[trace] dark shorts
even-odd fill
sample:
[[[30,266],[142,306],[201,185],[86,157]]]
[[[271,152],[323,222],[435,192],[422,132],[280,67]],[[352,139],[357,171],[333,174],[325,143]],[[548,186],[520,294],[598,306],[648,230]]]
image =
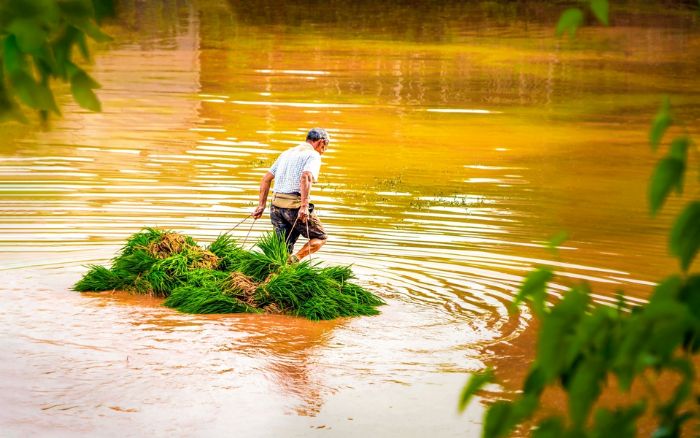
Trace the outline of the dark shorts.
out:
[[[310,239],[315,239],[326,240],[327,236],[322,224],[314,212],[311,213],[305,224],[301,220],[297,220],[299,209],[280,208],[273,205],[271,208],[270,216],[272,224],[276,232],[286,239],[290,254],[293,250],[293,248],[300,235]]]

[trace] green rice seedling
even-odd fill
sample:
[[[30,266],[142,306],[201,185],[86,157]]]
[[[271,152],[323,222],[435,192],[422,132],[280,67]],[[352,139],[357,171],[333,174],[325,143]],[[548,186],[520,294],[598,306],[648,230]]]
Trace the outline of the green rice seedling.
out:
[[[294,314],[313,320],[323,320],[334,319],[340,317],[363,316],[375,315],[379,313],[374,307],[364,304],[356,302],[352,297],[342,294],[337,291],[331,291],[328,293],[315,295],[304,303]]]
[[[149,282],[151,286],[154,293],[159,296],[167,296],[169,292],[172,288],[177,287],[176,284],[179,284],[178,280],[168,276],[167,273],[159,269],[153,269],[148,272],[145,276],[145,280]]]
[[[132,235],[127,241],[120,251],[120,256],[128,255],[139,249],[143,249],[152,243],[161,240],[162,238],[168,231],[148,227],[150,228],[145,228],[139,232]]]
[[[328,278],[318,275],[317,269],[308,262],[303,262],[290,265],[286,265],[279,269],[278,273],[273,274],[267,282],[261,286],[261,291],[260,295],[287,308],[297,309],[301,307],[303,303],[316,295],[328,293],[329,290],[335,290],[339,292],[339,287],[338,283]]]
[[[273,264],[279,266],[277,267],[286,265],[289,258],[288,248],[286,243],[281,235],[275,232],[269,232],[264,234],[256,244],[257,247],[260,248],[270,261]]]
[[[327,277],[332,279],[341,284],[345,283],[349,280],[355,278],[351,268],[348,266],[332,266],[330,267],[326,267],[319,270],[319,275]]]
[[[235,297],[254,307],[258,307],[258,304],[255,298],[256,293],[259,285],[249,277],[239,272],[234,271],[230,273],[227,279],[222,284],[222,289],[224,294]]]
[[[188,259],[188,266],[191,268],[200,268],[215,269],[218,267],[220,260],[217,256],[208,250],[204,250],[197,246],[195,247],[185,247],[181,253]]]
[[[371,306],[375,306],[384,305],[385,303],[381,298],[361,287],[355,284],[349,283],[343,283],[341,289],[342,294],[352,297],[358,303],[364,305]]]
[[[113,270],[118,271],[124,271],[134,275],[137,275],[150,269],[158,260],[143,249],[135,249],[129,254],[119,256],[113,260]]]
[[[272,273],[279,269],[279,266],[272,261],[263,253],[251,251],[252,252],[245,252],[241,257],[237,265],[235,266],[235,270],[240,272],[251,278],[257,282],[262,282]]]
[[[236,270],[236,268],[240,263],[242,258],[246,256],[247,252],[240,248],[232,237],[228,234],[221,234],[206,248],[219,258],[219,264],[217,269],[225,271],[229,271]]]
[[[220,289],[213,287],[204,287],[204,288],[188,286],[184,286],[175,289],[171,294],[164,304],[169,307],[185,313],[208,314],[233,313],[259,313],[261,311],[250,306],[235,298],[223,294]]]
[[[127,289],[141,295],[154,295],[154,291],[153,287],[149,281],[145,278],[141,276],[136,277],[131,285],[128,285]]]
[[[334,319],[341,316],[337,301],[325,295],[318,295],[307,300],[295,314],[312,320],[327,320]]]
[[[118,275],[111,270],[99,265],[90,265],[89,270],[73,287],[73,289],[80,292],[95,291],[102,291],[120,289],[124,287],[124,280]]]
[[[221,285],[228,277],[227,273],[220,271],[208,269],[195,269],[188,271],[182,279],[183,284],[192,286],[205,288],[210,287],[215,287],[221,289]]]
[[[244,251],[228,234],[220,235],[206,250],[199,246],[191,237],[172,232],[150,228],[131,236],[119,255],[113,261],[112,269],[95,266],[74,286],[79,291],[123,289],[136,293],[166,297],[165,305],[189,313],[219,313],[260,312],[289,314],[316,320],[378,313],[375,307],[384,303],[381,299],[360,286],[347,282],[353,278],[351,267],[320,267],[309,262],[287,264],[289,256],[284,241],[276,233],[268,233],[259,240],[256,251]]]
[[[175,254],[167,258],[160,260],[153,265],[152,269],[155,269],[163,271],[170,277],[180,277],[185,275],[188,271],[188,260],[186,256],[182,254]]]

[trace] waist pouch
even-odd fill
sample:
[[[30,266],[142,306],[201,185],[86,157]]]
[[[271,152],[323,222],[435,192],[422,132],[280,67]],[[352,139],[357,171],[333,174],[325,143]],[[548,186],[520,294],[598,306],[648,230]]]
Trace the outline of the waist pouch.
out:
[[[300,208],[301,204],[301,196],[299,195],[291,194],[275,193],[272,200],[272,205],[279,208],[296,209]]]

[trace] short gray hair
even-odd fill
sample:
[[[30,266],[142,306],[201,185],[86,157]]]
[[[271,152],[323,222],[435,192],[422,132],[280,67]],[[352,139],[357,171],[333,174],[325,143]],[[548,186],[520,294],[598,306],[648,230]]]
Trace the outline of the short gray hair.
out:
[[[330,138],[328,134],[325,129],[319,128],[312,128],[308,133],[306,139],[307,141],[312,140],[310,141],[314,142],[321,139],[327,140],[325,141],[330,142]]]

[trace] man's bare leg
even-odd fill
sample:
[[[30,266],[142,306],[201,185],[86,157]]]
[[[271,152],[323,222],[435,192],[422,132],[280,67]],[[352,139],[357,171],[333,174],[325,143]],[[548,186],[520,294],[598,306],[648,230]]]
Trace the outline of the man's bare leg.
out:
[[[299,261],[300,260],[307,256],[316,252],[326,243],[326,239],[310,239],[295,255]]]

